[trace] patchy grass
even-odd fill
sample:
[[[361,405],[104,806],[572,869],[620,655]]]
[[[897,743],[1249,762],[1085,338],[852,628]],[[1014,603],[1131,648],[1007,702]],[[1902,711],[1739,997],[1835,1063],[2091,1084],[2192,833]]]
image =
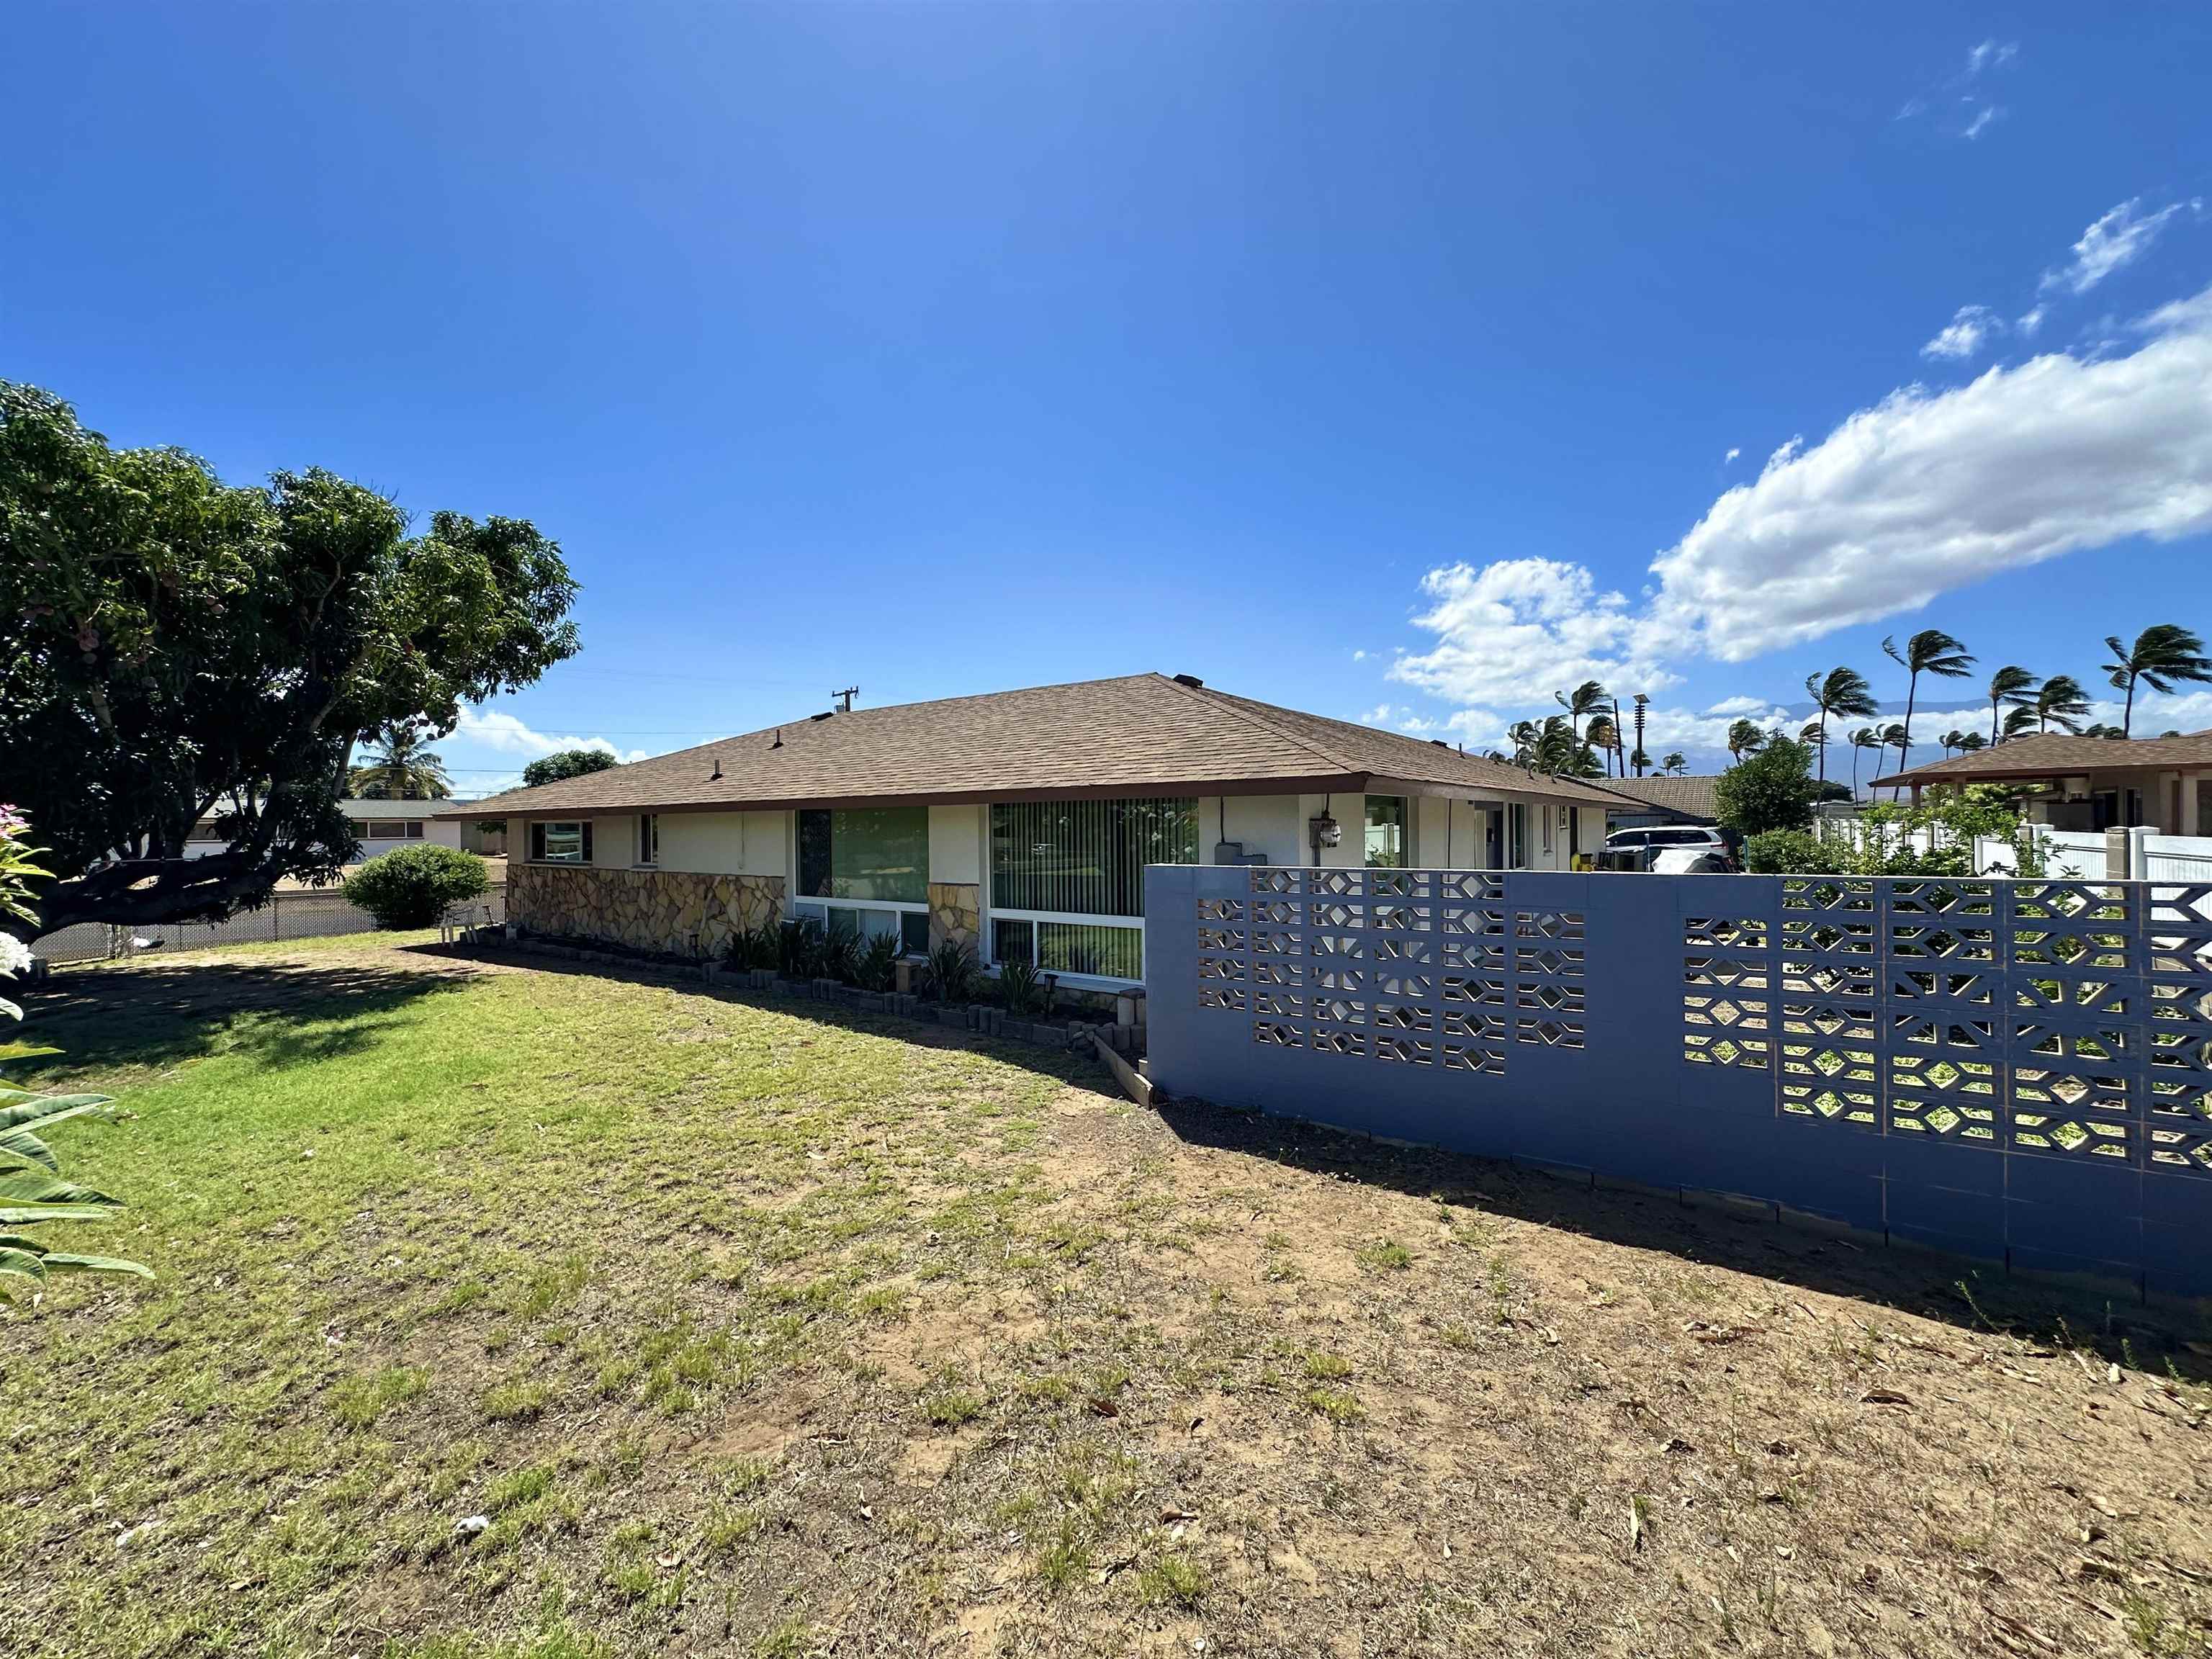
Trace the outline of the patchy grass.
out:
[[[32,993],[32,1035],[68,1051],[46,1079],[108,1089],[137,1115],[58,1136],[72,1173],[132,1200],[119,1224],[71,1237],[154,1264],[153,1285],[72,1279],[0,1322],[0,1651],[143,1655],[364,1653],[392,1659],[592,1659],[630,1652],[1268,1653],[2203,1653],[2208,1407],[2203,1333],[1911,1258],[1228,1113],[1133,1110],[1073,1061],[945,1033],[655,983],[458,962],[400,939],[270,946],[79,975]]]

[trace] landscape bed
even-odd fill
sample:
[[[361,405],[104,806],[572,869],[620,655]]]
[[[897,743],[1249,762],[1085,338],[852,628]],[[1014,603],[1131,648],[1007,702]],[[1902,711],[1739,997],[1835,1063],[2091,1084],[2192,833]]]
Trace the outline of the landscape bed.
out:
[[[410,935],[247,948],[58,976],[29,995],[30,1035],[67,1050],[40,1081],[106,1088],[137,1115],[56,1135],[68,1172],[131,1202],[98,1245],[154,1266],[154,1284],[67,1281],[0,1320],[0,1651],[67,1654],[1120,1653],[1325,1654],[2191,1654],[2212,1630],[2206,1333],[1925,1256],[1878,1250],[1242,1114],[1130,1106],[1092,1058],[834,1006],[556,965],[470,960]]]

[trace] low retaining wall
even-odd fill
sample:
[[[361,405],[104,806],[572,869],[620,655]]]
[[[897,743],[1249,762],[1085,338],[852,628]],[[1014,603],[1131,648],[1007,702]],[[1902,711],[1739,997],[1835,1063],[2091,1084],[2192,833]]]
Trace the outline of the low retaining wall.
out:
[[[1658,1188],[1738,1194],[1863,1231],[2031,1269],[2130,1280],[2149,1295],[2212,1295],[2212,884],[1157,866],[1147,872],[1150,1076],[1160,1090],[1398,1139]]]
[[[736,932],[751,932],[781,917],[784,908],[783,878],[511,862],[507,878],[507,918],[532,933],[558,939],[600,941],[640,951],[719,957]]]

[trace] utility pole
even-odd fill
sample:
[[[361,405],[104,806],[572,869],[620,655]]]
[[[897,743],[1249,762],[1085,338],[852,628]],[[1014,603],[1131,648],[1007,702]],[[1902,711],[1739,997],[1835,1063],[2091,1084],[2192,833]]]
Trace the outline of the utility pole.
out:
[[[852,701],[860,689],[856,684],[842,690],[833,691],[830,695],[838,702],[836,712],[850,713],[852,707]]]
[[[1647,694],[1637,693],[1634,697],[1635,753],[1636,774],[1640,778],[1644,772],[1644,739],[1646,713],[1649,699]]]

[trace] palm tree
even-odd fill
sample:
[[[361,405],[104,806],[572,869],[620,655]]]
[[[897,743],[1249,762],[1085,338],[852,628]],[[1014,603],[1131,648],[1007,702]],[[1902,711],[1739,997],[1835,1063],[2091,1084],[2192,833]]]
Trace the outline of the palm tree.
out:
[[[2012,735],[2014,728],[2007,726],[2000,732],[2000,708],[2009,704],[2017,710],[2021,705],[2033,705],[2037,687],[2036,677],[2025,668],[2015,665],[2006,665],[1995,672],[1990,680],[1988,689],[1992,711],[1990,741],[1999,741],[2002,735]]]
[[[1862,727],[1850,733],[1849,741],[1853,749],[1852,793],[1854,800],[1857,798],[1858,787],[1856,781],[1860,750],[1881,748],[1880,738],[1871,728]]]
[[[1958,746],[1962,734],[1956,727],[1942,733],[1938,741],[1943,757],[1947,760],[1952,750]]]
[[[1817,712],[1819,733],[1815,742],[1820,752],[1820,781],[1825,782],[1826,725],[1831,716],[1871,718],[1879,712],[1865,678],[1851,668],[1838,666],[1824,676],[1817,673],[1808,677],[1805,686]]]
[[[2081,718],[2088,714],[2090,704],[2082,687],[2070,676],[2058,675],[2047,678],[2037,690],[2035,701],[2039,732],[2047,732],[2053,723],[2067,732],[2080,732]]]
[[[1732,757],[1732,763],[1740,763],[1746,756],[1758,751],[1766,741],[1765,734],[1755,723],[1747,718],[1739,718],[1732,722],[1726,736],[1726,746]]]
[[[1987,746],[1986,741],[1978,731],[1965,732],[1959,738],[1958,747],[1962,754],[1978,751]]]
[[[1570,731],[1578,744],[1582,739],[1577,720],[1601,712],[1607,707],[1608,695],[1601,684],[1593,678],[1583,682],[1571,693],[1555,692],[1555,701],[1568,711]]]
[[[1671,751],[1662,757],[1661,766],[1662,772],[1677,775],[1686,773],[1686,757],[1681,751]]]
[[[2005,712],[1998,740],[2002,742],[2034,732],[2038,726],[2038,714],[2033,705],[2021,705],[2008,708]]]
[[[386,799],[441,799],[451,797],[451,785],[440,756],[429,750],[425,740],[412,722],[386,726],[378,735],[379,749],[371,750],[363,763],[349,769],[349,788],[356,798]]]
[[[1539,732],[1534,722],[1522,720],[1508,728],[1507,734],[1515,745],[1512,758],[1515,765],[1525,768],[1533,765]]]
[[[2106,723],[2093,723],[2083,729],[2081,735],[2102,738],[2124,739],[2126,735],[2123,729]]]
[[[1892,636],[1883,640],[1883,652],[1909,672],[1907,706],[1902,725],[1895,729],[1902,732],[1899,770],[1905,770],[1909,762],[1911,726],[1917,694],[1917,679],[1924,672],[1942,678],[1964,678],[1976,659],[1964,649],[1962,642],[1942,629],[1929,629],[1912,635],[1901,652]],[[1899,798],[1902,784],[1893,787],[1893,799]]]
[[[2131,731],[2132,702],[2138,679],[2162,695],[2171,691],[2173,682],[2212,683],[2212,659],[2203,653],[2203,642],[2196,634],[2177,624],[2155,624],[2139,633],[2132,647],[2124,647],[2119,636],[2108,636],[2106,643],[2114,660],[2103,665],[2113,687],[2125,691],[2121,732],[2124,738]]]
[[[1589,725],[1583,736],[1583,744],[1589,751],[1607,757],[1603,775],[1612,775],[1612,760],[1620,747],[1619,730],[1609,714],[1600,713],[1592,715]]]

